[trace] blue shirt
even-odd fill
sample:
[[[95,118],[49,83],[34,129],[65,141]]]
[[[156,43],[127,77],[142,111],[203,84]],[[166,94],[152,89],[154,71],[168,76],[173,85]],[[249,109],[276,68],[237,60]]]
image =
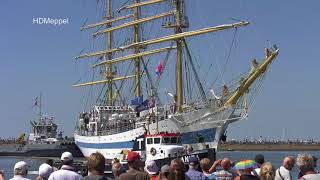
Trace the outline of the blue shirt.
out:
[[[200,172],[192,168],[188,168],[190,169],[185,173],[190,179],[191,180],[208,180],[208,178]]]

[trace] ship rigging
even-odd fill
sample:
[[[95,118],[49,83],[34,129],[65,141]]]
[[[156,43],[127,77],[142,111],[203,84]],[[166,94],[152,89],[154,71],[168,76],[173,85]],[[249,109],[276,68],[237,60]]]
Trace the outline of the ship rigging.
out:
[[[76,57],[76,61],[83,61],[97,58],[96,62],[88,62],[93,70],[99,69],[101,79],[77,83],[74,87],[93,86],[102,86],[96,105],[90,110],[80,114],[75,133],[75,141],[85,156],[89,156],[92,152],[99,151],[108,159],[119,157],[124,150],[132,150],[139,138],[152,134],[168,133],[179,133],[181,137],[181,145],[192,147],[194,151],[216,149],[220,139],[224,134],[229,124],[247,117],[251,88],[256,84],[261,85],[260,80],[264,75],[270,65],[278,55],[279,49],[275,46],[266,50],[266,55],[260,63],[254,60],[252,69],[232,86],[223,83],[219,96],[212,91],[206,89],[196,67],[192,52],[188,39],[232,29],[239,29],[250,24],[245,21],[202,28],[195,30],[189,30],[189,21],[186,15],[186,2],[182,0],[151,0],[143,1],[137,0],[127,1],[124,5],[116,1],[106,0],[106,15],[103,21],[81,27],[82,31],[96,30],[91,34],[94,39],[106,39],[106,47],[99,51],[84,53]],[[169,76],[170,80],[174,79],[175,93],[165,92],[172,97],[171,101],[163,101],[164,95],[159,92],[160,82],[166,74],[168,67],[174,70],[174,76]],[[153,11],[143,14],[146,9],[162,5],[163,12]],[[156,26],[160,32],[146,33],[145,28]],[[143,151],[146,149],[138,149],[137,151]],[[157,71],[155,76],[153,70]]]

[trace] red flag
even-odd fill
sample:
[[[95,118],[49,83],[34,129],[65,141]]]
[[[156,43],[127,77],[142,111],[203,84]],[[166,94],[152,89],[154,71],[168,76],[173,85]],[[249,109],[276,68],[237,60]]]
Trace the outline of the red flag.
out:
[[[161,61],[158,66],[157,66],[155,70],[156,70],[156,75],[160,77],[162,75],[163,71],[164,62],[162,61]]]

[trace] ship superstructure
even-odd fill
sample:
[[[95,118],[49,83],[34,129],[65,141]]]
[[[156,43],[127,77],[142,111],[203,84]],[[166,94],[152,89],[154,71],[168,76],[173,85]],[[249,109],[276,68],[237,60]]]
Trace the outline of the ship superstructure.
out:
[[[54,121],[54,117],[50,116],[43,116],[41,109],[41,94],[38,103],[38,97],[34,105],[39,107],[39,116],[37,121],[30,121],[31,127],[31,131],[28,137],[25,133],[20,134],[16,140],[8,141],[3,140],[0,144],[0,156],[19,156],[46,157],[60,157],[63,152],[68,151],[72,153],[74,157],[83,157],[83,156],[79,148],[75,145],[74,140],[68,138],[63,138],[63,134],[62,131],[58,131],[58,125]]]
[[[93,33],[93,38],[102,37],[107,39],[107,47],[103,50],[79,55],[76,59],[98,58],[91,66],[94,70],[99,69],[102,76],[100,80],[75,84],[76,87],[91,86],[103,86],[99,101],[88,111],[80,113],[79,118],[74,136],[76,143],[87,158],[93,152],[99,151],[108,159],[121,158],[125,150],[147,151],[144,146],[140,146],[142,139],[151,135],[174,133],[178,133],[181,140],[180,145],[187,147],[194,152],[212,149],[216,149],[219,141],[224,137],[227,127],[231,123],[247,117],[248,113],[248,105],[247,98],[250,94],[250,89],[257,80],[261,78],[278,54],[279,49],[275,46],[266,50],[265,56],[261,62],[253,61],[251,70],[240,78],[236,86],[223,85],[221,93],[217,94],[212,91],[204,89],[202,82],[195,68],[187,38],[198,36],[230,29],[236,29],[249,25],[246,21],[203,28],[196,30],[188,31],[189,22],[185,12],[184,6],[187,1],[179,0],[148,0],[144,1],[136,0],[128,1],[124,4],[117,5],[117,1],[106,0],[107,13],[104,21],[94,24],[82,26],[82,30],[98,29]],[[174,73],[175,93],[167,93],[173,100],[165,103],[159,92],[159,84],[169,59],[175,63]],[[156,37],[148,39],[143,32],[143,27],[156,20],[163,20],[162,25],[156,29],[165,29],[167,34],[153,32]],[[193,76],[194,81],[192,85],[197,89],[198,98],[194,100],[187,99],[185,95],[188,84],[184,82],[186,78],[185,71],[189,70],[188,76]],[[166,6],[165,11],[160,13],[154,12],[143,14],[143,10],[161,4]],[[151,70],[147,62],[152,61],[152,57],[162,58],[158,65]],[[133,83],[133,89],[122,84],[129,81]],[[152,72],[154,68],[157,76],[155,78]],[[112,13],[113,6],[118,13]],[[123,38],[127,36],[131,38]]]

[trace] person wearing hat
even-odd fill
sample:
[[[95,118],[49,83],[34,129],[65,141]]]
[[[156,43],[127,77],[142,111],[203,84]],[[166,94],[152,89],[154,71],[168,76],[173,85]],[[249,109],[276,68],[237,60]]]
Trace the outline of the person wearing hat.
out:
[[[170,170],[170,166],[168,165],[163,165],[161,168],[160,172],[159,177],[160,180],[169,180]]]
[[[60,170],[54,172],[49,176],[49,180],[81,180],[82,178],[82,176],[75,172],[75,170],[73,166],[73,155],[69,152],[64,152],[61,156],[61,160],[62,166],[60,169]]]
[[[9,180],[31,180],[26,178],[28,174],[28,165],[27,163],[23,161],[20,161],[16,163],[14,167],[14,177]]]
[[[39,168],[39,176],[35,179],[38,180],[47,180],[52,172],[53,172],[53,168],[48,164],[46,163],[44,163],[40,165]]]
[[[158,180],[159,178],[159,174],[158,176],[159,170],[158,166],[157,166],[155,161],[151,160],[150,160],[146,162],[145,161],[145,166],[144,170],[149,174],[150,180]]]
[[[121,180],[148,180],[150,179],[148,175],[144,172],[139,171],[140,167],[142,167],[141,155],[136,152],[130,151],[127,156],[127,162],[129,169],[126,173],[121,174],[119,178]]]
[[[185,174],[192,180],[207,180],[208,178],[202,173],[197,170],[199,167],[199,161],[197,157],[193,156],[189,158],[189,169]]]

